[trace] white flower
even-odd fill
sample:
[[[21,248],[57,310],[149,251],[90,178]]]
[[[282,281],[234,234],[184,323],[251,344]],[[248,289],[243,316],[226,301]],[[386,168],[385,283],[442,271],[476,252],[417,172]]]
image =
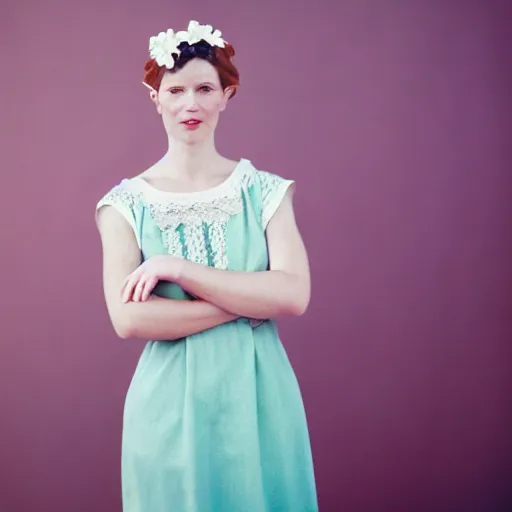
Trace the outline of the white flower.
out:
[[[166,32],[161,32],[156,36],[151,37],[149,41],[149,53],[151,58],[155,59],[159,66],[164,66],[169,69],[173,69],[175,62],[172,54],[180,55],[180,51],[177,47],[183,42],[187,42],[190,46],[202,40],[206,41],[212,47],[225,47],[225,41],[223,40],[221,31],[217,30],[214,31],[211,25],[200,25],[197,21],[191,20],[186,31],[180,31],[176,33],[171,29]]]
[[[150,57],[155,59],[159,66],[164,66],[170,69],[174,67],[174,59],[172,55],[174,53],[179,55],[180,51],[178,49],[179,42],[173,30],[169,28],[168,32],[160,32],[157,36],[150,37],[149,48]]]
[[[212,46],[215,46],[223,48],[225,47],[225,42],[223,38],[222,37],[222,33],[221,31],[217,29],[212,33],[206,41]]]
[[[212,46],[217,46],[223,48],[225,45],[225,41],[221,38],[222,33],[218,30],[213,31],[213,27],[210,25],[201,25],[196,21],[192,20],[189,24],[187,31],[178,32],[177,37],[182,41],[186,41],[190,46],[202,40],[203,40]]]

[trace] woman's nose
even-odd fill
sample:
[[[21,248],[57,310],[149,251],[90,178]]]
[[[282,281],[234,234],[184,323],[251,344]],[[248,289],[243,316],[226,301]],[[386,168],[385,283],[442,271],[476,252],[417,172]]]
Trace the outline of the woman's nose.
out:
[[[198,107],[195,93],[194,92],[190,92],[185,95],[184,101],[185,101],[184,105],[187,111],[197,111]]]

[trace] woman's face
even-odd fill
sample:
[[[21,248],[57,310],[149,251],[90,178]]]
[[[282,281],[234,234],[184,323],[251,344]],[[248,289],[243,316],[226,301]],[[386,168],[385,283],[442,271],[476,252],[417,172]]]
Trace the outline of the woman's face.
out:
[[[196,58],[191,60],[182,68],[174,73],[166,72],[163,77],[158,92],[151,92],[151,96],[162,119],[169,138],[193,144],[212,136],[218,122],[220,112],[224,110],[231,93],[228,87],[224,92],[217,71],[212,64],[203,59]]]

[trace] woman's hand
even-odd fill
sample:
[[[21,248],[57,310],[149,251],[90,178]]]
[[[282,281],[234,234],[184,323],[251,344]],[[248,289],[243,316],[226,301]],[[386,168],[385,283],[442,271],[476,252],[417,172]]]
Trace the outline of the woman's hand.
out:
[[[152,291],[156,286],[160,280],[164,281],[175,282],[180,274],[183,260],[169,255],[155,255],[142,263],[135,271],[128,275],[124,282],[121,290],[122,300],[125,303],[130,301],[139,302],[148,300]]]

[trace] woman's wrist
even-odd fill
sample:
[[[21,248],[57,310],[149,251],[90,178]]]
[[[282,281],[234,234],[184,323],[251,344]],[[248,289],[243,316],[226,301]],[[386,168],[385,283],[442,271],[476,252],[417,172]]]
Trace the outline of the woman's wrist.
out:
[[[183,274],[183,267],[187,262],[185,259],[173,256],[169,256],[170,259],[168,268],[169,268],[166,276],[166,280],[180,285],[180,279]]]

